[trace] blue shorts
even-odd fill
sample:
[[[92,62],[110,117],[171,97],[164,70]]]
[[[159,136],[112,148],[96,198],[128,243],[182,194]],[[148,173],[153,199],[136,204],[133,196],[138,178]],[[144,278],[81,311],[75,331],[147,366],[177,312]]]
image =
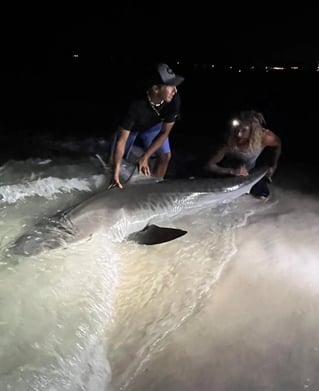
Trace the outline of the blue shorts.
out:
[[[131,132],[127,140],[126,145],[124,156],[126,158],[128,158],[130,151],[134,144],[141,146],[145,150],[150,146],[155,138],[160,132],[162,127],[162,123],[159,123],[145,131],[140,133],[138,132]],[[152,156],[153,157],[157,157],[162,154],[167,154],[171,152],[170,145],[168,137],[164,142],[161,147],[160,146]]]

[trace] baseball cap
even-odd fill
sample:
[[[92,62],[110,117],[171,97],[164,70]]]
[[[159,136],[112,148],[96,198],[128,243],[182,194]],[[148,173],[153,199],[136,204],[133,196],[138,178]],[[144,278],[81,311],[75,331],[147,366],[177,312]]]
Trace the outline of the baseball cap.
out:
[[[159,63],[158,65],[157,63],[158,83],[161,84],[173,86],[177,86],[181,84],[184,80],[184,79],[185,78],[180,75],[175,74],[173,70],[165,63]]]

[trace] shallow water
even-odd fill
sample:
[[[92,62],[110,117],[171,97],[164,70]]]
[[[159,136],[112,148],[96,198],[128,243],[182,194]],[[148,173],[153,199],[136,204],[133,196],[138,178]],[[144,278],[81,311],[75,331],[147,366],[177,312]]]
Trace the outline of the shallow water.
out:
[[[319,270],[317,266],[318,202],[313,188],[303,195],[295,186],[299,181],[295,171],[283,170],[272,186],[272,196],[266,203],[246,195],[236,201],[213,209],[205,208],[192,215],[181,216],[170,223],[179,228],[188,230],[188,234],[174,241],[156,246],[142,246],[132,243],[109,243],[102,231],[88,241],[28,258],[13,256],[8,249],[12,241],[38,221],[87,197],[107,184],[108,178],[96,159],[73,159],[60,157],[55,159],[29,159],[25,161],[10,161],[1,167],[0,206],[1,221],[0,300],[0,389],[29,390],[185,390],[189,389],[240,390],[316,389],[318,385],[317,324],[318,291],[316,285]]]

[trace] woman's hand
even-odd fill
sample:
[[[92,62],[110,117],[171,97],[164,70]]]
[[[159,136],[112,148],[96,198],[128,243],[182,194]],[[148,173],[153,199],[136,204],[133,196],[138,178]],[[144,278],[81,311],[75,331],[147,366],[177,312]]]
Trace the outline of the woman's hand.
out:
[[[245,166],[240,166],[240,167],[235,169],[231,169],[231,174],[237,176],[248,176],[249,174],[249,173],[246,168]]]
[[[277,167],[275,164],[274,166],[271,166],[268,170],[267,172],[267,176],[270,180],[271,179]]]

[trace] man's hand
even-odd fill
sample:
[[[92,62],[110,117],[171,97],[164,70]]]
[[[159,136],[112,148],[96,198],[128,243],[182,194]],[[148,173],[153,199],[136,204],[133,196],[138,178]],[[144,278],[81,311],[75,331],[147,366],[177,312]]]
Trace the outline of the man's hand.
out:
[[[138,161],[138,163],[139,173],[143,173],[144,175],[149,176],[151,175],[151,173],[148,162],[148,158],[147,158],[144,156],[142,156]]]
[[[119,177],[115,176],[111,179],[110,185],[109,183],[108,189],[110,189],[114,187],[120,187],[118,188],[123,189],[123,185],[121,183],[119,179]]]

